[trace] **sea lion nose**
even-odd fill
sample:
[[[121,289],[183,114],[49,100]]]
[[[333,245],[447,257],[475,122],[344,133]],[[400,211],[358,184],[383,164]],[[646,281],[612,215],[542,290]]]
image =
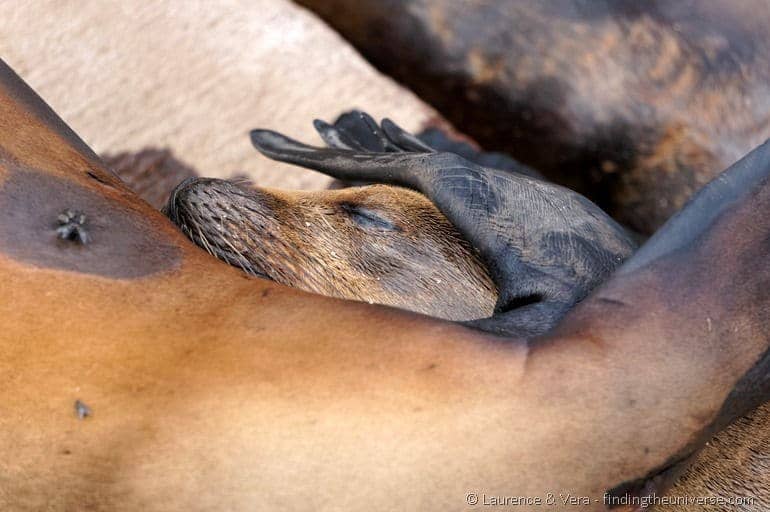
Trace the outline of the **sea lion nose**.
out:
[[[169,219],[180,227],[192,221],[205,224],[210,221],[225,216],[235,215],[237,209],[232,207],[247,204],[250,214],[256,214],[263,210],[267,213],[272,195],[267,192],[263,192],[255,188],[245,187],[238,181],[209,178],[192,177],[183,181],[173,189],[165,205],[161,210]]]
[[[170,220],[176,224],[179,224],[179,215],[178,202],[180,198],[184,196],[185,192],[189,190],[197,182],[201,179],[196,177],[191,177],[184,180],[173,189],[165,205],[161,210],[162,213],[167,216]]]
[[[217,199],[221,199],[222,195],[230,191],[233,186],[229,181],[215,178],[208,178],[192,177],[186,179],[174,188],[161,211],[174,223],[181,226],[189,214],[199,213],[215,204]]]

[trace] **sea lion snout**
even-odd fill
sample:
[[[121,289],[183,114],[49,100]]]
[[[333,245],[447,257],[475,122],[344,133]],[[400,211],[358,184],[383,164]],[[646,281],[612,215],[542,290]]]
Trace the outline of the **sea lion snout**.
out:
[[[190,185],[200,178],[190,177],[183,181],[172,190],[166,203],[161,210],[163,214],[169,217],[174,223],[178,224],[177,200],[181,192],[183,192]]]
[[[227,223],[242,223],[247,219],[253,222],[256,217],[261,219],[267,216],[273,216],[280,208],[280,200],[277,195],[266,189],[247,187],[237,182],[211,178],[199,178],[194,177],[183,180],[172,192],[162,211],[175,223],[185,230],[198,228],[202,225],[210,226],[217,223],[221,226]]]
[[[263,192],[258,189],[247,189],[235,182],[219,179],[191,177],[185,180],[173,189],[162,212],[198,245],[216,257],[255,276],[272,279],[271,275],[264,271],[261,262],[265,259],[249,257],[256,250],[256,246],[260,246],[259,252],[265,251],[257,237],[253,236],[257,231],[267,236],[272,236],[266,221],[273,219],[277,199],[268,192]],[[246,223],[257,228],[252,232],[243,228]],[[274,229],[278,229],[278,223],[272,222]]]

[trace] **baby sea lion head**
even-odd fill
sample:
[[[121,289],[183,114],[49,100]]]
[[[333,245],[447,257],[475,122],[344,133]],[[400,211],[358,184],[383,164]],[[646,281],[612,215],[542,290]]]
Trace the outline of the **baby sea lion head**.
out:
[[[431,202],[419,193],[404,188],[382,185],[318,191],[294,191],[267,189],[219,179],[190,179],[179,185],[170,196],[165,211],[187,236],[214,256],[251,274],[304,290],[330,296],[396,306],[452,320],[463,320],[490,316],[498,295],[485,268],[471,247]]]

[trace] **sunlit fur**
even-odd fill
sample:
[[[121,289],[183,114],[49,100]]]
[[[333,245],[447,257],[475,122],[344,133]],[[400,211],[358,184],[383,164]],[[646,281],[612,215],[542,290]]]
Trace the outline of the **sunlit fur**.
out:
[[[463,320],[490,316],[496,299],[496,290],[484,267],[469,245],[439,211],[423,195],[407,189],[381,185],[322,191],[290,191],[255,188],[220,180],[200,179],[182,186],[173,195],[166,210],[192,240],[215,256],[252,274],[269,278],[277,282],[324,295],[396,306],[452,320]]]

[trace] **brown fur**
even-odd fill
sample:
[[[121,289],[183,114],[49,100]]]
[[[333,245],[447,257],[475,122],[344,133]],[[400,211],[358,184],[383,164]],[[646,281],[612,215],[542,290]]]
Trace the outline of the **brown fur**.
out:
[[[420,194],[406,189],[381,185],[312,192],[249,188],[214,180],[198,180],[175,192],[172,207],[176,210],[180,226],[197,243],[222,259],[257,275],[263,275],[279,283],[328,296],[396,306],[450,320],[467,320],[490,316],[497,298],[495,288],[484,267],[469,245],[430,201]]]
[[[192,239],[204,247],[226,236],[235,249],[247,256],[255,271],[283,284],[326,295],[394,306],[448,319],[479,318],[490,314],[495,301],[494,287],[481,263],[458,233],[424,196],[406,189],[381,185],[320,192],[305,192],[259,189],[253,191],[215,181],[205,180],[183,192],[179,207],[187,212],[183,228]],[[674,502],[659,509],[687,512],[698,510],[730,512],[736,505],[697,501],[702,498],[749,498],[749,510],[763,510],[770,505],[770,407],[768,403],[716,435],[667,495]],[[365,229],[355,223],[341,205],[350,204],[369,209],[398,226],[399,230]],[[221,229],[212,219],[223,216],[222,205],[226,203],[240,209],[229,212]]]
[[[678,512],[731,512],[736,510],[759,511],[770,510],[770,404],[765,404],[728,427],[713,438],[695,459],[692,466],[683,475],[666,495],[680,501],[675,504],[657,507],[655,510]],[[723,502],[704,503],[691,500],[699,497],[722,498]],[[741,498],[749,498],[742,506],[738,501],[732,501]]]
[[[73,263],[88,256],[89,246],[61,246],[69,268],[42,267],[28,257],[0,252],[0,376],[0,432],[0,508],[7,510],[177,511],[182,510],[308,510],[464,509],[468,492],[533,496],[561,490],[598,499],[580,510],[601,510],[604,491],[659,469],[675,454],[698,445],[726,405],[737,406],[748,391],[767,392],[741,381],[770,346],[766,316],[770,275],[767,262],[768,219],[754,214],[770,205],[770,187],[755,186],[686,248],[613,278],[573,310],[554,333],[534,344],[491,337],[453,324],[389,308],[320,297],[247,276],[200,251],[159,214],[108,173],[97,157],[4,65],[0,70],[0,195],[7,200],[9,188],[41,191],[40,202],[72,209],[71,199],[102,197],[97,214],[106,232],[123,217],[133,228],[111,236],[163,242],[138,246],[146,260],[170,255],[164,245],[175,247],[166,267],[148,267],[137,253],[114,253],[110,268],[154,269],[152,273],[95,274]],[[26,234],[56,248],[55,225]],[[26,229],[12,209],[0,218],[7,232]],[[80,419],[73,408],[86,403],[91,415]],[[705,311],[714,315],[713,324],[704,322]]]

